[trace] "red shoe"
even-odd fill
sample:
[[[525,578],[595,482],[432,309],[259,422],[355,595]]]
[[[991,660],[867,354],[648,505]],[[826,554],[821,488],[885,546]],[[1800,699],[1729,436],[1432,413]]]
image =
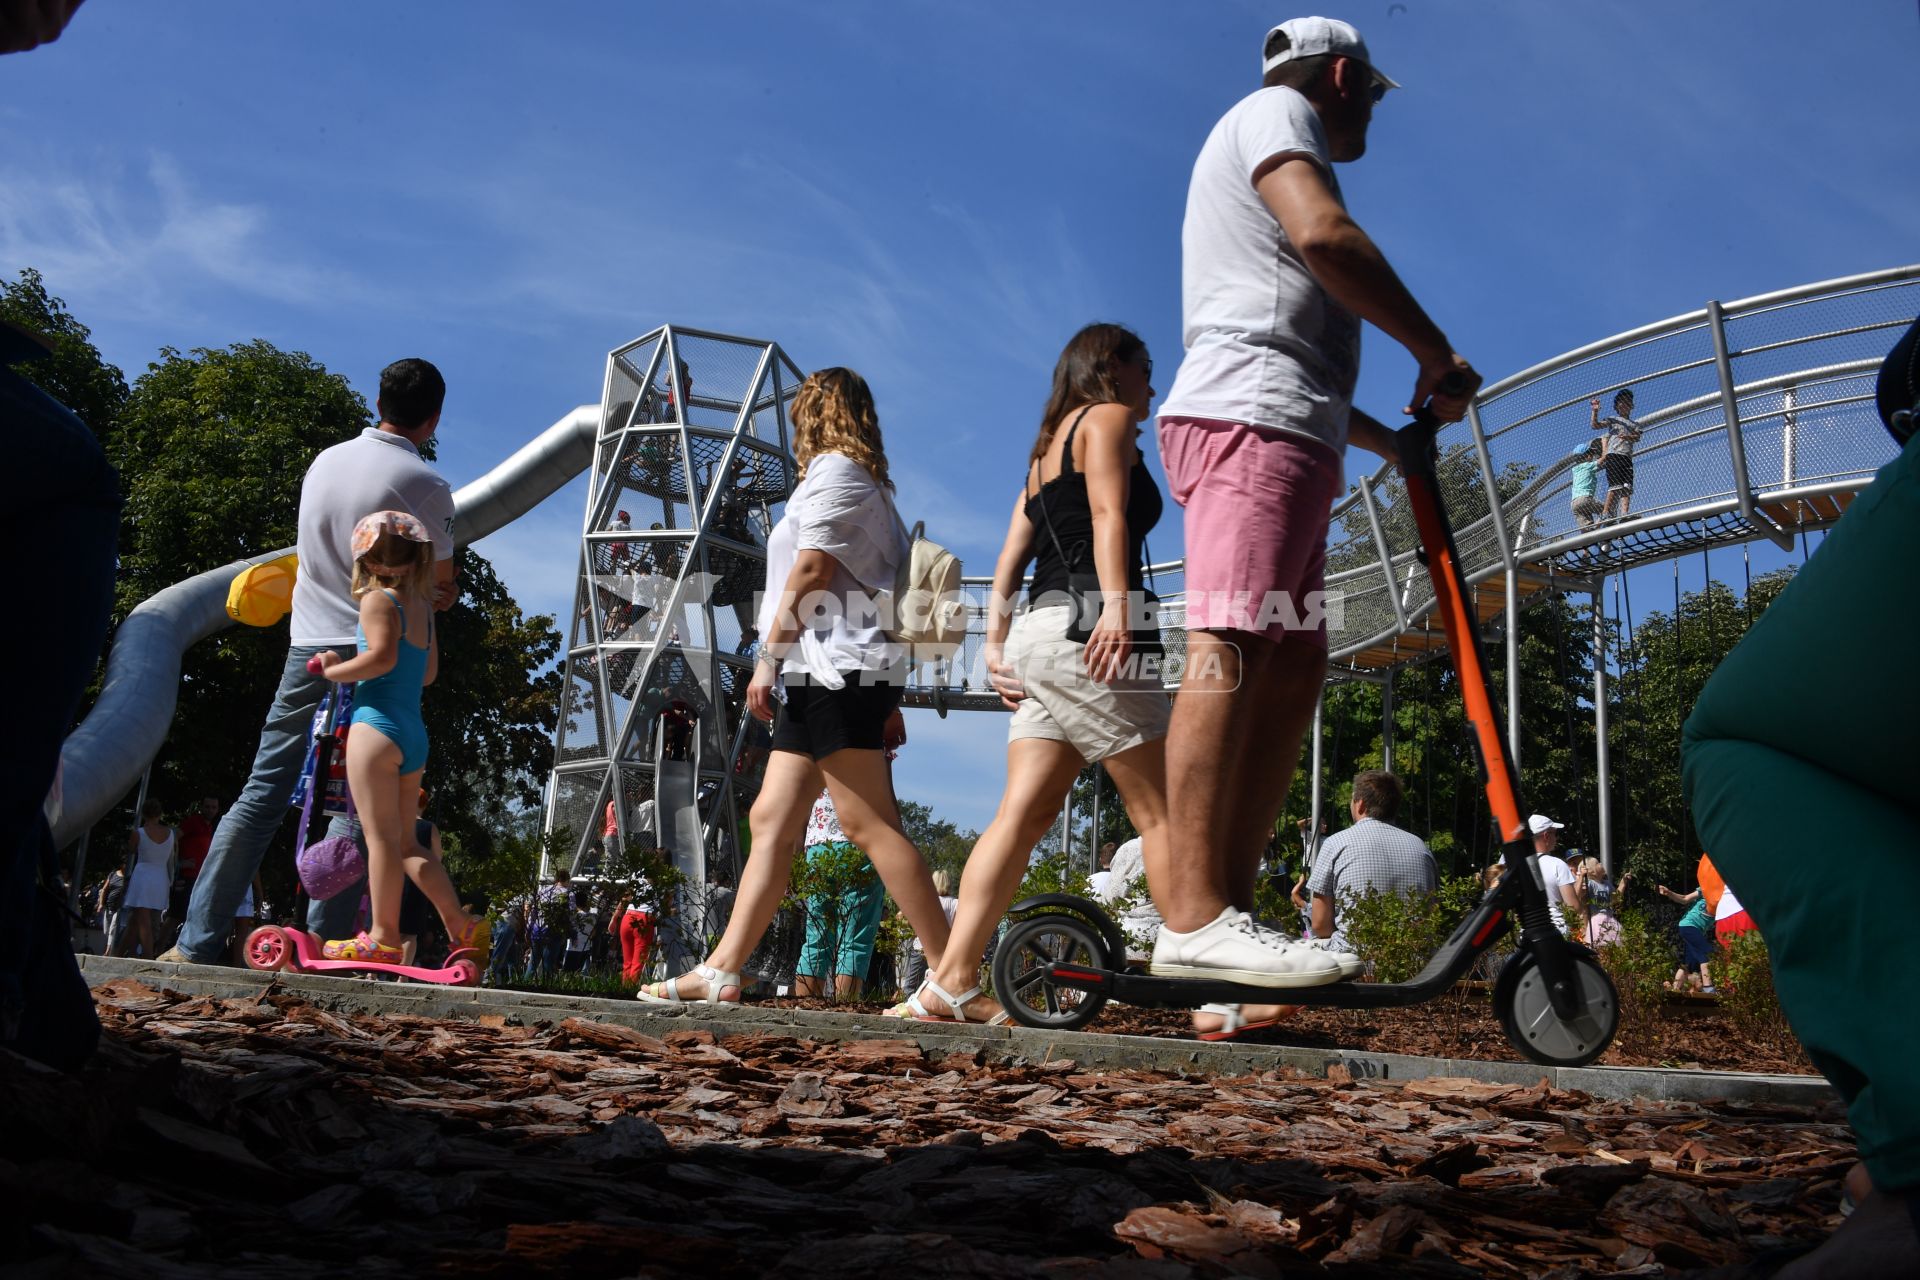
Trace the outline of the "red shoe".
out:
[[[383,946],[374,941],[367,932],[363,931],[351,939],[326,941],[322,948],[323,959],[338,960],[365,961],[397,965],[404,961],[403,948]]]

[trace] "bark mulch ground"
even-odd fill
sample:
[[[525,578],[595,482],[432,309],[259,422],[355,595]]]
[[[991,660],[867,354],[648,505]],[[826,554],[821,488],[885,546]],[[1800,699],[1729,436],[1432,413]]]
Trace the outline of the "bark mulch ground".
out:
[[[1265,1076],[1229,1079],[1082,1069],[1070,1061],[987,1067],[968,1054],[932,1060],[909,1041],[814,1042],[770,1036],[652,1035],[577,1019],[528,1027],[333,1014],[278,992],[232,1001],[185,996],[122,979],[95,991],[107,1034],[95,1063],[71,1077],[1,1054],[0,1273],[8,1277],[509,1277],[718,1276],[1177,1277],[1320,1275],[1351,1277],[1662,1275],[1723,1266],[1822,1237],[1837,1223],[1838,1182],[1854,1155],[1838,1112],[1594,1099],[1580,1093],[1447,1079],[1394,1084]]]
[[[1464,988],[1424,1005],[1388,1010],[1306,1009],[1280,1026],[1247,1034],[1248,1043],[1457,1059],[1524,1061],[1502,1031],[1484,991]],[[1700,1069],[1775,1074],[1818,1074],[1802,1049],[1785,1030],[1768,1038],[1743,1033],[1712,997],[1671,997],[1657,1019],[1646,1028],[1623,1027],[1612,1047],[1598,1061],[1598,1065]],[[1149,1009],[1110,1004],[1085,1031],[1160,1037],[1191,1037],[1191,1015],[1185,1010]],[[891,1006],[881,1004],[779,999],[754,1003],[822,1010],[875,1012]]]

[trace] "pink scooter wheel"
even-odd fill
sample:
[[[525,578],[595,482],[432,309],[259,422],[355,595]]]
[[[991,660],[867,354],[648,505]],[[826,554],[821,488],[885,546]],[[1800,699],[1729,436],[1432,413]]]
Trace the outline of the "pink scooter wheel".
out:
[[[268,925],[256,929],[248,936],[243,949],[247,965],[254,970],[270,971],[294,968],[294,947],[284,930],[277,926]]]

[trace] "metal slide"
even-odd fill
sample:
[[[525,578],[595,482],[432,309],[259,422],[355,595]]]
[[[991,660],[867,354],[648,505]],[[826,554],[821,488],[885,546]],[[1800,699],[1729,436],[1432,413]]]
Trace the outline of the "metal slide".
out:
[[[234,624],[224,610],[230,582],[245,567],[286,556],[293,548],[282,548],[202,573],[156,593],[133,610],[119,627],[109,654],[103,692],[89,714],[63,744],[63,809],[53,834],[59,847],[75,840],[133,788],[166,739],[176,704],[182,656],[189,646]],[[484,475],[455,492],[458,544],[472,543],[518,519],[585,470],[592,460],[601,407],[596,404],[578,407]]]
[[[674,865],[686,878],[686,894],[697,901],[705,901],[705,862],[701,822],[697,804],[698,766],[696,760],[670,760],[660,757],[657,768],[657,786],[656,817],[661,845],[671,857]]]

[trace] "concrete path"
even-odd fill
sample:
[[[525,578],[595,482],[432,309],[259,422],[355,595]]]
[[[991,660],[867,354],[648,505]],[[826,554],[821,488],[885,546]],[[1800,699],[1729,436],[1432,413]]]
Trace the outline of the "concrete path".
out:
[[[717,1035],[760,1034],[821,1041],[881,1039],[914,1041],[931,1055],[979,1052],[991,1060],[1049,1061],[1068,1058],[1083,1067],[1122,1067],[1217,1077],[1289,1069],[1321,1078],[1338,1066],[1353,1078],[1400,1081],[1439,1076],[1532,1086],[1544,1078],[1556,1089],[1577,1090],[1599,1098],[1766,1103],[1813,1107],[1838,1101],[1824,1077],[1606,1066],[1550,1067],[1529,1063],[1436,1058],[1238,1043],[1213,1044],[1192,1040],[911,1021],[861,1013],[837,1013],[760,1005],[673,1008],[612,999],[257,971],[83,955],[80,969],[91,986],[126,977],[180,992],[221,998],[254,997],[271,987],[329,1009],[472,1020],[492,1016],[526,1024],[577,1016],[624,1025],[658,1036],[679,1029],[703,1029]]]

